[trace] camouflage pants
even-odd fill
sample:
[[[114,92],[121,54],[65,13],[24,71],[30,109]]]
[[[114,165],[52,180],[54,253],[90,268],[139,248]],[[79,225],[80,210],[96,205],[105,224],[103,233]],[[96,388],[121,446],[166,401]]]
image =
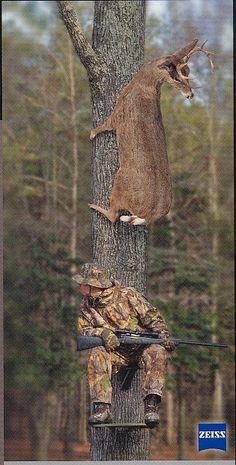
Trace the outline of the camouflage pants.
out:
[[[88,362],[87,373],[91,402],[102,402],[111,404],[112,394],[111,377],[112,373],[117,372],[120,367],[135,363],[144,370],[143,389],[143,397],[145,397],[149,394],[156,394],[162,397],[162,394],[168,362],[170,356],[166,350],[160,345],[152,345],[131,354],[118,352],[119,351],[108,353],[104,347],[99,347],[91,350]]]

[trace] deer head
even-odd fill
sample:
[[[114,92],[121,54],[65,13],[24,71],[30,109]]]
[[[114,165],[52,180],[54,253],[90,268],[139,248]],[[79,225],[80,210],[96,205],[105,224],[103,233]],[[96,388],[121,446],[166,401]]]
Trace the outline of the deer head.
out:
[[[162,70],[162,74],[163,80],[167,82],[180,91],[184,97],[189,98],[193,98],[194,95],[192,89],[197,88],[190,85],[190,81],[195,78],[189,74],[190,70],[188,64],[189,59],[194,53],[198,52],[202,52],[207,55],[210,64],[212,72],[214,68],[211,56],[213,53],[203,48],[206,42],[206,40],[201,46],[197,46],[198,40],[194,40],[184,47],[180,49],[173,54],[169,56],[163,57],[155,63],[158,64],[158,68]]]

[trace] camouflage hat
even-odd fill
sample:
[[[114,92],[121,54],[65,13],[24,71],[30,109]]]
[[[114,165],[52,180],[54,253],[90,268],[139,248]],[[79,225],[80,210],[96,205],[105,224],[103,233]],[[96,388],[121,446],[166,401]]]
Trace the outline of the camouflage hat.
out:
[[[91,263],[87,263],[81,267],[81,269],[80,274],[75,274],[72,278],[77,284],[81,284],[88,285],[101,288],[108,288],[112,286],[113,284],[109,277],[109,276],[106,270],[101,266],[97,264]]]

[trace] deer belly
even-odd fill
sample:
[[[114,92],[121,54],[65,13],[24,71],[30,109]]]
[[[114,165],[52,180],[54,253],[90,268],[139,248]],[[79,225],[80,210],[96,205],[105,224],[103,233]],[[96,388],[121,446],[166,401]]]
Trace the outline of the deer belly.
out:
[[[170,207],[171,197],[171,185],[164,131],[161,121],[156,121],[156,115],[137,115],[121,128],[117,128],[116,134],[120,161],[120,168],[118,171],[114,185],[114,192],[111,197],[120,198],[121,208],[129,210],[133,214],[151,221],[153,217],[156,219],[168,213]]]
[[[118,204],[120,209],[127,210],[141,218],[145,218],[149,222],[154,218],[156,219],[168,213],[170,207],[171,189],[170,177],[169,176],[157,174],[154,170],[148,170],[141,166],[137,166],[124,169],[119,169],[115,180],[112,192],[111,199],[112,202]]]

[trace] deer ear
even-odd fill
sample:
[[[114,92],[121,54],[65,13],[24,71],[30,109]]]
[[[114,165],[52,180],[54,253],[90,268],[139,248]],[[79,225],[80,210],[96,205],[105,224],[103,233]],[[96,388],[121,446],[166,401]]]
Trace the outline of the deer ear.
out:
[[[195,47],[198,41],[198,39],[192,40],[189,44],[173,53],[174,56],[177,56],[182,59]]]

